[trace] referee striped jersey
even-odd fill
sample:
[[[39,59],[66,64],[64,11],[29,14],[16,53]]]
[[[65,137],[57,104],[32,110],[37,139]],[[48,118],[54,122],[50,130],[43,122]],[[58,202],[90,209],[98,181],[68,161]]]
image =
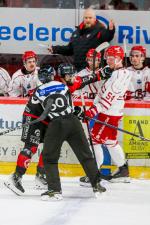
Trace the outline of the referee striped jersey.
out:
[[[50,110],[48,114],[51,120],[60,117],[65,116],[72,113],[73,111],[71,97],[70,91],[66,85],[60,82],[56,81],[51,81],[51,82],[41,85],[36,91],[33,96],[31,101],[33,105],[34,104],[34,100],[37,99],[41,102],[41,106],[42,105],[44,109],[49,99],[53,100],[52,101],[51,109]]]

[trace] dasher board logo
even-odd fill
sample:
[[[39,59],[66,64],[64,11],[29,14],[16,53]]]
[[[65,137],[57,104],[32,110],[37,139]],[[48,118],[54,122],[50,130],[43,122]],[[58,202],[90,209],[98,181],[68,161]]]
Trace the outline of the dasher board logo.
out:
[[[150,142],[144,141],[139,138],[130,135],[124,134],[123,135],[123,148],[125,152],[127,160],[128,159],[146,159],[150,158]],[[150,124],[150,116],[125,116],[123,120],[123,129],[127,130],[134,133],[134,134],[148,138],[150,138],[150,134],[149,130]]]
[[[104,17],[97,15],[96,14],[96,19],[97,19],[106,27],[108,27],[109,23],[109,21]]]

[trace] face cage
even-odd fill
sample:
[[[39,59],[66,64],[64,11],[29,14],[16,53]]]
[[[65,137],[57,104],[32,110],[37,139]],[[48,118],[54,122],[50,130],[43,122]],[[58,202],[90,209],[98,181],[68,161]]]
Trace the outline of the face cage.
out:
[[[51,74],[47,75],[46,73],[42,73],[42,75],[38,75],[38,77],[40,81],[40,82],[44,84],[54,80],[55,74]]]

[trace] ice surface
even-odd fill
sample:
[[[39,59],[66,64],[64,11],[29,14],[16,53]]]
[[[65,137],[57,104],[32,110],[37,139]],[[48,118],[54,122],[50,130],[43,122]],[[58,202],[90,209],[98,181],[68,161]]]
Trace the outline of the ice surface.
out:
[[[79,185],[78,178],[62,178],[63,200],[54,202],[42,202],[39,195],[45,190],[35,190],[34,176],[25,175],[23,179],[23,184],[26,191],[24,196],[17,196],[14,194],[3,185],[4,180],[8,179],[8,176],[0,175],[0,225],[150,225],[150,180],[132,180],[130,184],[114,184],[104,181],[103,184],[109,190],[99,199],[95,199],[91,188],[80,187]]]

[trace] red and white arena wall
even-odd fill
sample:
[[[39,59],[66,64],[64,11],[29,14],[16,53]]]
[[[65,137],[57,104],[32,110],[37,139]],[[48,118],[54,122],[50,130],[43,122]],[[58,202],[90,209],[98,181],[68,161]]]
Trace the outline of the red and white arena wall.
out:
[[[124,133],[118,132],[118,139],[126,154],[129,164],[129,168],[131,177],[138,178],[150,178],[150,142],[143,141],[137,138]],[[124,110],[125,114],[121,122],[119,127],[129,131],[145,137],[150,138],[150,113],[150,101],[141,101],[135,100],[133,101],[126,101],[125,108]],[[13,172],[15,168],[17,156],[19,152],[22,148],[23,144],[20,139],[21,134],[21,130],[16,130],[0,137],[0,174],[8,174]],[[0,132],[21,125],[22,117],[22,113],[25,107],[27,99],[23,98],[12,98],[0,97]],[[64,143],[59,163],[60,173],[63,176],[78,176],[83,175],[83,171],[76,158],[72,151],[67,143]],[[38,160],[38,156],[43,146],[40,146],[39,150],[33,158],[32,162],[28,170],[28,173],[31,174],[35,173],[36,169],[36,164]],[[111,166],[104,165],[103,168],[110,168],[114,171],[113,161]],[[86,107],[88,107],[93,103],[90,101],[86,101]],[[81,105],[81,101],[75,101],[74,104],[77,105]],[[87,133],[86,128],[83,123],[86,134]]]

